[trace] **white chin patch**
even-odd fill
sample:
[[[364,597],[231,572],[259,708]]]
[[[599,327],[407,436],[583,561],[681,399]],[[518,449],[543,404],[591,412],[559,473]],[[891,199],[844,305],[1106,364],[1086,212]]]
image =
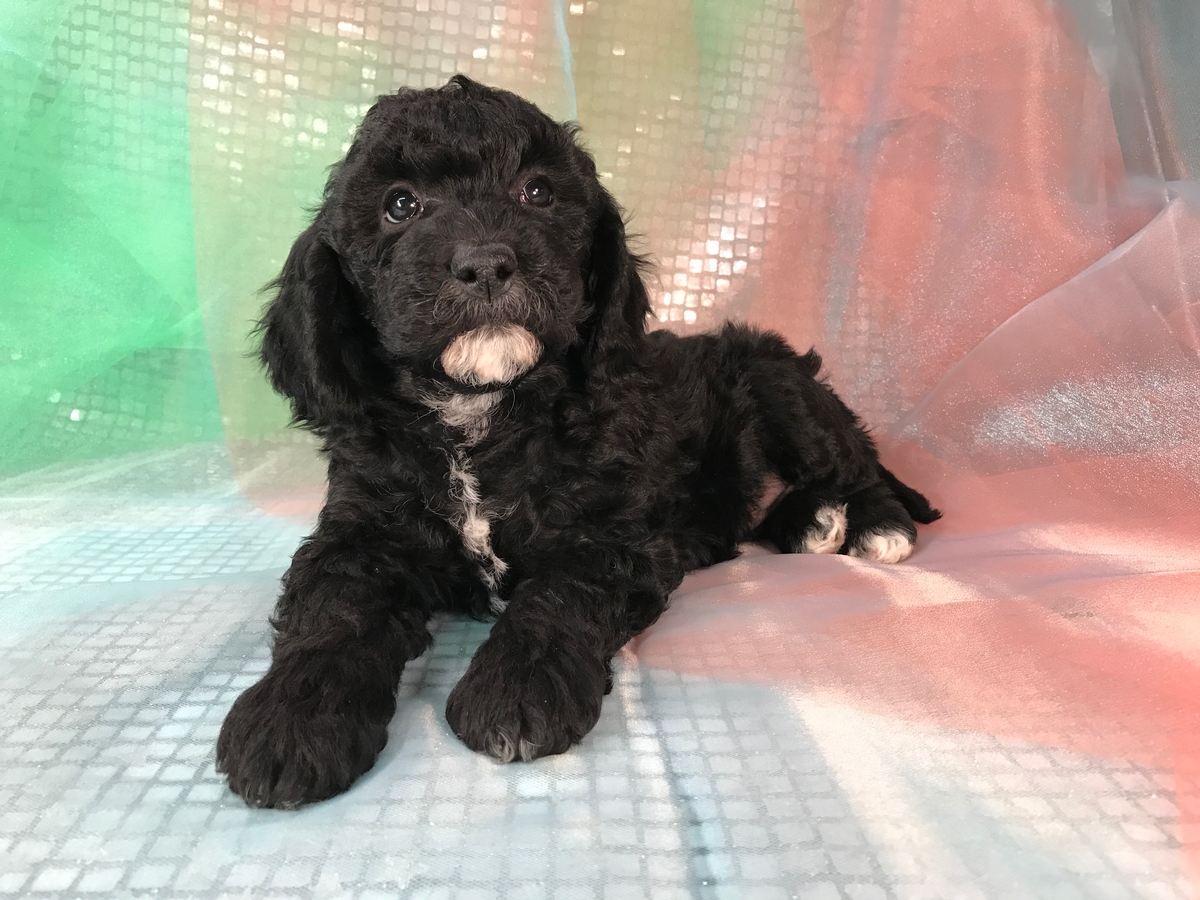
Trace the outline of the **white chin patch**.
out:
[[[897,563],[907,558],[912,552],[913,546],[908,536],[900,532],[888,531],[867,534],[860,538],[857,545],[850,549],[850,555],[860,558],[885,563]]]
[[[838,551],[845,539],[847,523],[846,505],[823,507],[816,512],[814,525],[805,532],[802,543],[802,552],[811,553],[834,553]]]
[[[505,384],[532,368],[541,356],[542,345],[528,330],[516,325],[483,326],[461,334],[443,352],[440,359],[443,369],[448,376],[461,383],[470,385]]]

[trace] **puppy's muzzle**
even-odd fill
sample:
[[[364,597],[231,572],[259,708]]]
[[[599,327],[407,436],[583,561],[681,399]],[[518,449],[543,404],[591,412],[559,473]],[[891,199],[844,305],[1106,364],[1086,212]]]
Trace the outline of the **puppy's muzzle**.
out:
[[[482,300],[494,300],[511,288],[512,278],[517,269],[516,253],[509,246],[500,243],[478,244],[458,244],[450,264],[451,275],[464,285],[468,293]]]

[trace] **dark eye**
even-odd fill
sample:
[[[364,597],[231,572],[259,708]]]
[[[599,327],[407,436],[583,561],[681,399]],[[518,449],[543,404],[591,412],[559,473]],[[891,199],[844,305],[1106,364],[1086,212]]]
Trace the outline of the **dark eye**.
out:
[[[525,184],[520,195],[521,202],[532,206],[544,208],[550,205],[553,200],[553,193],[549,182],[543,178],[538,177],[532,179]]]
[[[417,197],[410,191],[406,189],[400,189],[389,194],[385,202],[385,218],[390,222],[398,224],[414,217],[421,212],[421,204]]]

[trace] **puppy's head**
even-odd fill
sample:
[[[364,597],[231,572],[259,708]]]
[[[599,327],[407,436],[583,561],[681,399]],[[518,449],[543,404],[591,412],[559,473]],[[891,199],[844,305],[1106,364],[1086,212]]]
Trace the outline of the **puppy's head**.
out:
[[[380,99],[366,116],[346,157],[332,171],[316,221],[298,238],[276,284],[277,294],[264,316],[262,354],[276,387],[292,399],[297,418],[318,425],[364,409],[371,397],[385,395],[401,369],[463,391],[512,383],[539,365],[569,358],[599,374],[626,364],[643,336],[648,301],[626,241],[619,209],[597,180],[594,162],[577,144],[572,129],[558,125],[520,97],[457,76],[440,90],[406,90]]]

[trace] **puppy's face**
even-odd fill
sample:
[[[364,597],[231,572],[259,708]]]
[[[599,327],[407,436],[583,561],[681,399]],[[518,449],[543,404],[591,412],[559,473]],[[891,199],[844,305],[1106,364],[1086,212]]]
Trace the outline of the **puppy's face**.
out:
[[[407,91],[381,98],[366,117],[345,160],[333,171],[318,221],[346,276],[362,299],[364,313],[390,362],[466,385],[511,382],[545,357],[559,357],[576,338],[589,313],[585,282],[593,234],[607,198],[597,181],[594,163],[574,142],[573,135],[517,96],[457,78],[439,91]]]

